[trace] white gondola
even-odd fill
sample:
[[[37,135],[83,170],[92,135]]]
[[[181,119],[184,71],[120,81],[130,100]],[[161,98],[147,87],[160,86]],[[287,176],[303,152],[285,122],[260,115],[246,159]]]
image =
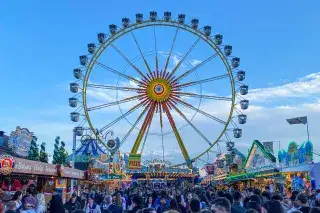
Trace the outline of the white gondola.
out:
[[[106,34],[102,33],[98,33],[97,37],[98,35],[98,40],[100,44],[104,43],[106,40]]]
[[[218,34],[214,36],[214,41],[216,45],[221,45],[222,43],[223,35],[219,34]]]
[[[130,19],[125,17],[126,18],[122,18],[122,24],[123,28],[127,28],[128,27],[130,23]]]
[[[75,127],[74,129],[76,136],[82,136],[83,134],[83,127]]]
[[[247,120],[247,115],[241,114],[239,115],[238,116],[238,123],[241,124],[245,124]]]
[[[109,31],[113,36],[117,31],[117,26],[113,24],[112,24],[110,25],[109,26]]]
[[[81,79],[82,77],[82,70],[78,68],[77,68],[73,70],[74,77],[77,79]]]
[[[241,95],[245,95],[248,94],[248,85],[241,85],[240,88],[240,93]]]
[[[80,114],[77,112],[71,112],[70,115],[71,121],[76,122],[78,122],[80,117]]]
[[[185,14],[179,14],[178,17],[178,23],[180,24],[184,24],[185,22]]]
[[[70,91],[73,93],[78,93],[79,89],[79,85],[78,84],[74,82],[75,83],[70,83]]]
[[[208,36],[212,35],[211,34],[211,26],[207,26],[209,25],[205,26],[204,25],[204,30],[203,30],[205,35]]]
[[[164,20],[168,21],[171,20],[171,12],[167,11],[165,12],[164,13]]]
[[[234,137],[236,138],[240,138],[242,135],[242,129],[237,128],[233,130]]]
[[[137,23],[141,23],[143,20],[143,14],[139,13],[137,14],[136,15],[136,21]]]
[[[70,98],[69,99],[69,106],[74,108],[78,106],[78,99],[73,97],[72,97]]]
[[[245,110],[248,109],[249,105],[249,100],[241,100],[240,103],[241,109]]]
[[[82,66],[86,66],[88,61],[88,57],[85,55],[81,55],[83,56],[79,56],[80,63]]]
[[[97,46],[93,43],[89,43],[87,46],[88,48],[88,52],[91,54],[95,53],[96,47]]]
[[[155,11],[151,11],[150,14],[150,20],[152,21],[156,21],[157,19],[157,12]]]
[[[232,58],[231,63],[232,67],[235,68],[239,67],[240,63],[240,58],[236,57],[234,58]]]
[[[224,48],[224,52],[226,56],[230,56],[232,53],[232,46],[230,45],[226,45]]]
[[[241,70],[237,72],[237,77],[238,81],[243,81],[245,78],[245,71]]]
[[[197,19],[192,19],[191,22],[191,27],[194,29],[198,29],[199,20]]]

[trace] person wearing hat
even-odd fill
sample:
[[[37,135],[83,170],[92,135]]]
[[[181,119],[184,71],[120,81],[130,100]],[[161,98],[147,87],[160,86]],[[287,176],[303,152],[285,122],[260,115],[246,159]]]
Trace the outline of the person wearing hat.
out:
[[[76,193],[73,193],[71,196],[71,197],[68,202],[67,201],[64,205],[65,210],[66,210],[70,213],[74,211],[74,210],[81,209],[81,204],[77,201],[77,197]]]
[[[95,198],[94,196],[90,196],[88,200],[88,202],[86,208],[86,213],[101,213],[101,211],[100,206],[95,203]]]

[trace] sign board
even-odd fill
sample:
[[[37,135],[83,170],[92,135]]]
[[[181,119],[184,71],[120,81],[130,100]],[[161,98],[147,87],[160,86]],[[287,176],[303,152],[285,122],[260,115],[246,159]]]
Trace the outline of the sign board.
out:
[[[12,148],[13,152],[20,157],[24,157],[24,158],[28,157],[32,139],[33,135],[33,133],[29,131],[29,130],[25,128],[21,128],[18,126],[15,131],[11,132],[10,136],[9,143],[10,148]]]
[[[137,169],[141,169],[141,154],[129,154],[129,156],[128,169],[131,170]]]
[[[92,174],[103,174],[104,173],[104,169],[102,168],[89,168],[89,173]]]
[[[56,165],[46,163],[35,161],[28,160],[20,158],[15,158],[15,165],[13,171],[13,173],[32,174],[35,174],[53,176],[57,176],[57,172]]]
[[[0,155],[0,174],[6,175],[10,174],[13,170],[15,165],[15,162],[13,157],[8,155]]]
[[[65,167],[63,169],[63,175],[62,177],[70,178],[75,179],[85,179],[85,172],[81,170]]]

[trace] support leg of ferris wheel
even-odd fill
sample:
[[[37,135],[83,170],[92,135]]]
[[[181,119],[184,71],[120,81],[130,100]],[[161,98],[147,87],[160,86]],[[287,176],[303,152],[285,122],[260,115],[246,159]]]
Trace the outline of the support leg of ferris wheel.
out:
[[[133,147],[131,151],[131,154],[137,154],[138,150],[144,135],[147,128],[149,124],[150,123],[151,123],[156,106],[156,103],[152,101],[151,106],[147,114],[145,119],[139,132]]]
[[[168,107],[166,103],[163,102],[162,105],[162,107],[166,114],[168,118],[170,124],[172,128],[178,143],[183,155],[188,167],[191,169],[192,167],[192,162],[186,149],[181,137],[175,124],[174,120]]]

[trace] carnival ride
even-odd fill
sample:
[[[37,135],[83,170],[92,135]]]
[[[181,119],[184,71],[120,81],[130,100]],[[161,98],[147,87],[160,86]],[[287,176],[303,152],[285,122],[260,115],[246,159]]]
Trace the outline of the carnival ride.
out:
[[[106,137],[112,128],[121,121],[125,120],[129,127],[127,131],[121,137],[117,149],[126,141],[133,143],[130,155],[142,155],[148,136],[159,136],[164,160],[164,141],[164,137],[174,135],[185,161],[174,166],[187,165],[190,169],[194,161],[212,150],[215,145],[219,149],[219,143],[223,142],[227,143],[227,147],[233,147],[234,143],[228,133],[233,132],[234,138],[240,138],[243,130],[237,125],[246,123],[247,117],[241,110],[246,110],[250,102],[241,96],[248,94],[248,86],[242,83],[245,78],[245,71],[239,69],[240,58],[232,56],[233,49],[231,45],[222,45],[223,35],[219,34],[212,35],[212,27],[208,25],[200,28],[198,19],[192,19],[189,23],[184,14],[179,14],[177,18],[173,18],[170,12],[165,12],[161,18],[156,11],[152,11],[147,19],[140,13],[136,14],[134,23],[128,18],[123,18],[121,27],[114,24],[109,25],[109,33],[98,33],[98,43],[91,43],[87,45],[89,54],[79,56],[81,67],[72,70],[76,81],[70,84],[70,91],[76,95],[69,99],[69,105],[76,110],[70,113],[71,121],[79,123],[75,129],[77,135],[81,136],[85,125],[89,126],[91,132],[86,135],[87,139],[94,138],[108,150],[112,144]],[[207,145],[202,151],[190,156],[190,143],[188,149],[185,144],[191,134],[188,130],[185,137],[181,133],[186,126],[190,127]],[[220,124],[216,137],[212,137],[213,131],[209,130],[210,138],[206,136],[203,130],[196,126],[196,115],[201,115],[210,126]],[[184,54],[179,54],[173,50],[178,47],[176,43],[180,34],[184,34],[181,49],[186,49]],[[118,107],[119,116],[110,122],[104,123],[114,114],[113,107]],[[207,101],[223,104],[204,109],[200,107],[208,103]],[[228,112],[222,120],[218,108],[227,108]],[[139,53],[136,58],[122,51],[131,50],[130,54]],[[120,56],[125,63],[123,64],[117,59],[114,53]],[[102,103],[98,102],[93,96],[102,98]],[[193,41],[192,46],[187,46],[188,39]],[[200,71],[207,64],[211,65],[206,70]],[[197,45],[200,53],[194,54]],[[147,39],[147,35],[151,35],[153,39]],[[145,48],[148,43],[153,48]],[[107,83],[95,83],[103,80]],[[160,48],[160,40],[164,45]],[[193,144],[201,144],[193,140]],[[196,56],[197,60],[189,59]],[[142,36],[142,39],[138,39],[138,35]],[[233,119],[238,119],[238,124]],[[172,129],[165,130],[168,126]],[[171,40],[170,36],[171,32],[173,36]],[[146,53],[141,49],[147,49]],[[169,53],[163,50],[169,49]],[[217,74],[220,69],[221,75]],[[183,120],[184,124],[179,125]],[[166,43],[170,47],[166,48]],[[93,114],[97,112],[101,114]]]

